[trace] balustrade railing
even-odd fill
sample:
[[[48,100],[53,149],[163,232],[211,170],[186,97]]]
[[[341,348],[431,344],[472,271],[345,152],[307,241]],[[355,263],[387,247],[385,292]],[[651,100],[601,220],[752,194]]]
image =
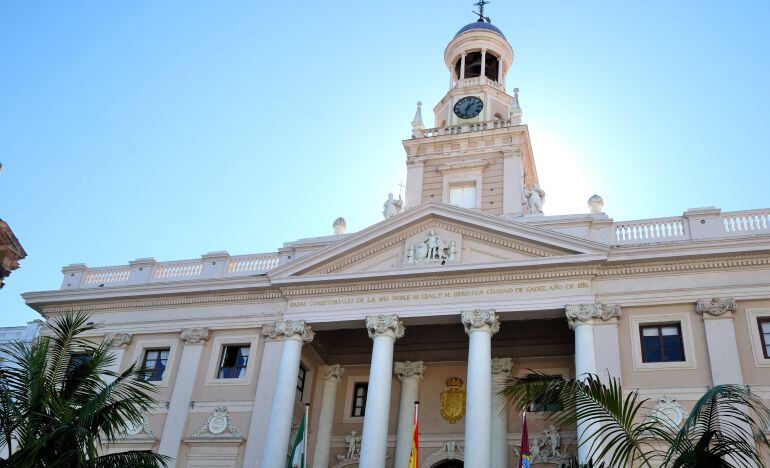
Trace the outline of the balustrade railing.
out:
[[[721,218],[725,233],[728,235],[745,235],[770,233],[770,209],[763,211],[743,211],[724,213]]]
[[[447,135],[450,135],[488,130],[506,128],[519,125],[520,124],[511,119],[503,119],[505,120],[496,119],[496,120],[441,127],[431,128],[422,130],[418,136],[422,138],[430,138]]]
[[[101,287],[115,285],[128,282],[131,269],[128,265],[124,267],[108,267],[88,269],[86,273],[83,277],[83,287]]]
[[[613,226],[614,230],[616,244],[630,244],[664,242],[686,239],[686,230],[683,218],[679,217],[667,218],[634,221],[618,223]]]

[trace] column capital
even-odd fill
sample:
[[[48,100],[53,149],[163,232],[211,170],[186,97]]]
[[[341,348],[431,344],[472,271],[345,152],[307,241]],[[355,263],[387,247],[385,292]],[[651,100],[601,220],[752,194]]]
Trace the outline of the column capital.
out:
[[[403,323],[398,317],[397,315],[389,315],[382,314],[374,316],[367,316],[365,323],[369,337],[373,339],[379,336],[389,336],[398,339],[404,336],[405,330]]]
[[[565,312],[571,328],[581,325],[594,323],[596,321],[601,321],[606,322],[621,317],[621,307],[618,305],[608,305],[600,303],[588,304],[566,305]]]
[[[186,343],[191,344],[197,344],[206,341],[209,337],[209,328],[191,328],[189,329],[183,329],[180,334],[181,339]]]
[[[333,381],[339,383],[343,374],[346,370],[339,364],[325,366],[323,372],[323,380],[328,381]]]
[[[127,333],[110,333],[105,335],[104,340],[110,348],[125,348],[131,343],[132,339],[132,335]]]
[[[310,343],[314,337],[314,333],[311,327],[305,324],[305,320],[285,320],[281,321],[277,321],[272,325],[267,325],[263,326],[263,335],[270,339],[287,339],[299,341],[303,343]]]
[[[716,297],[709,299],[701,299],[697,301],[695,312],[700,315],[702,315],[704,319],[717,318],[731,318],[736,309],[736,303],[734,298],[727,298],[721,299]]]
[[[491,363],[491,367],[493,376],[498,375],[509,376],[511,373],[513,365],[513,361],[512,358],[492,358]]]
[[[422,361],[406,361],[402,362],[394,362],[394,373],[401,382],[406,378],[412,377],[416,377],[420,380],[422,380],[426,367]]]
[[[467,334],[478,331],[481,331],[489,333],[493,335],[499,331],[500,324],[498,318],[498,317],[493,309],[486,309],[484,310],[478,309],[470,311],[463,311],[461,314],[461,320],[465,328]]]

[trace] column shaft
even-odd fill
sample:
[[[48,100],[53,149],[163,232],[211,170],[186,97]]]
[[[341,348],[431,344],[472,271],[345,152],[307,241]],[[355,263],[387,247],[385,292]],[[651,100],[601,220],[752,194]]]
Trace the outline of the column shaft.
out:
[[[510,377],[512,368],[512,360],[509,358],[496,358],[492,360],[492,414],[491,431],[492,455],[491,468],[509,468],[508,429],[508,407],[506,401],[498,397],[498,393],[503,387],[507,379]]]
[[[401,387],[396,440],[396,447],[394,463],[394,468],[407,468],[408,466],[412,444],[414,412],[414,402],[418,400],[419,394],[419,387],[425,367],[421,361],[415,362],[408,362],[395,362],[394,371],[401,382]]]
[[[484,468],[490,466],[491,436],[491,333],[477,330],[469,332],[469,351],[467,375],[467,384],[465,436],[465,464],[470,468]]]
[[[485,76],[486,68],[486,49],[482,49],[481,56],[481,66],[480,77],[485,79],[486,75]]]
[[[261,460],[263,453],[269,419],[269,413],[266,409],[270,407],[275,390],[282,347],[282,341],[266,340],[263,348],[254,400],[252,407],[252,413],[244,455],[244,468],[257,466],[257,461]]]
[[[380,335],[373,338],[373,348],[365,411],[360,460],[360,467],[382,468],[385,466],[392,379],[391,377],[393,361],[394,337],[385,335]]]
[[[321,407],[318,424],[315,449],[313,457],[313,468],[328,468],[329,464],[330,444],[335,409],[336,397],[341,375],[344,371],[339,365],[335,365],[326,367],[325,371]]]
[[[292,419],[297,386],[297,376],[300,363],[302,342],[295,339],[285,339],[283,344],[275,391],[272,402],[265,445],[261,467],[266,468],[285,468],[290,436]]]

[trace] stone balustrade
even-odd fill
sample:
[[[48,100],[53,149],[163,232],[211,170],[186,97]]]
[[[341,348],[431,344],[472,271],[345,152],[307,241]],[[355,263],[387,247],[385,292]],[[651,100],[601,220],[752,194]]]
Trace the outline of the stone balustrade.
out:
[[[519,125],[517,122],[511,119],[501,120],[500,119],[487,121],[450,126],[425,129],[419,131],[415,138],[430,138],[448,135],[498,129],[512,127]]]
[[[151,258],[136,260],[125,266],[117,266],[90,268],[83,264],[73,264],[63,268],[64,279],[60,289],[76,289],[123,286],[152,283],[157,283],[201,279],[224,278],[263,274],[279,265],[279,257],[277,253],[255,254],[236,256],[231,256],[225,252],[216,252],[203,255],[200,259],[165,262],[157,262]]]

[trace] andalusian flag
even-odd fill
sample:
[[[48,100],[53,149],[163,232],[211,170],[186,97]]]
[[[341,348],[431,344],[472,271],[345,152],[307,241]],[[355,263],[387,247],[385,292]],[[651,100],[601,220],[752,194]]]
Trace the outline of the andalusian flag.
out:
[[[531,455],[530,451],[528,433],[526,415],[526,410],[523,415],[522,435],[521,442],[520,455],[519,468],[530,468],[531,464]]]
[[[419,419],[418,415],[419,411],[419,402],[415,402],[414,418],[413,425],[413,433],[412,444],[408,468],[418,468],[419,435]]]
[[[307,424],[309,405],[306,403],[304,413],[294,441],[292,445],[292,450],[288,460],[287,468],[306,468],[307,429]]]

